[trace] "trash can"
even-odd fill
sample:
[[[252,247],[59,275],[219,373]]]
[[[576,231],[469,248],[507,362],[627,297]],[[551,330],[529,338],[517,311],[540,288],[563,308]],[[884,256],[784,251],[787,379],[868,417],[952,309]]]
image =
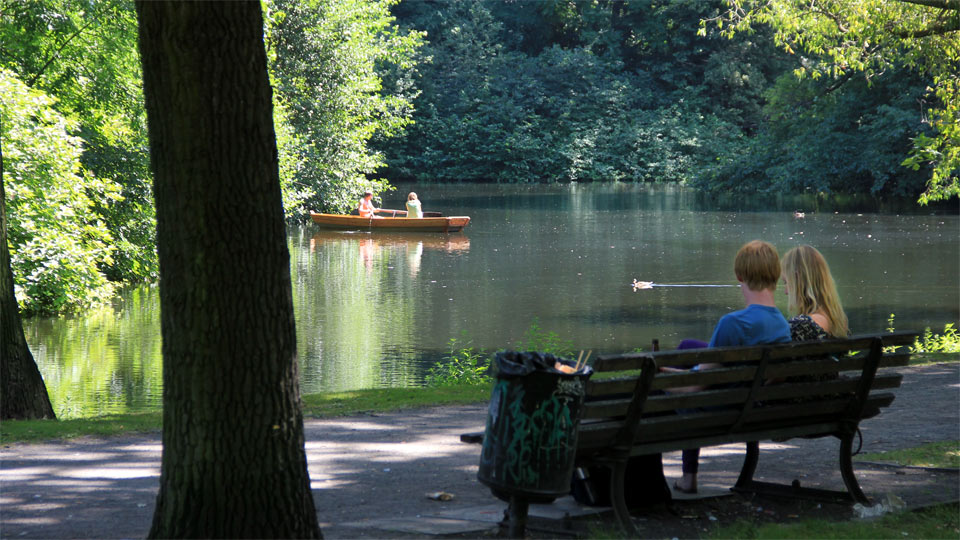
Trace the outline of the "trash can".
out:
[[[490,401],[478,474],[478,480],[490,487],[495,496],[509,502],[512,496],[522,496],[534,503],[547,503],[569,492],[577,445],[578,429],[587,381],[593,370],[586,366],[571,373],[556,369],[558,361],[570,372],[576,363],[547,353],[504,351],[495,356],[496,380]]]

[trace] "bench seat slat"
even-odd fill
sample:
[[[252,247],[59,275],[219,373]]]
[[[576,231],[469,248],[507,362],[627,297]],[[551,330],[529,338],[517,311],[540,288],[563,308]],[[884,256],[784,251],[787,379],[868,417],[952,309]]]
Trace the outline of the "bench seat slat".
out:
[[[739,417],[739,410],[725,410],[644,418],[639,423],[634,444],[645,442],[688,441],[699,436],[715,435],[726,433]],[[787,427],[815,423],[817,417],[837,419],[837,413],[842,412],[850,402],[849,398],[840,398],[810,403],[805,403],[801,408],[794,404],[789,404],[758,407],[746,415],[740,428],[733,434],[742,438],[743,434],[756,430],[773,429],[773,426]],[[618,420],[585,422],[581,424],[578,444],[586,448],[608,447],[623,427],[623,422]],[[865,409],[877,409],[888,406],[896,397],[891,393],[875,393],[866,400]]]

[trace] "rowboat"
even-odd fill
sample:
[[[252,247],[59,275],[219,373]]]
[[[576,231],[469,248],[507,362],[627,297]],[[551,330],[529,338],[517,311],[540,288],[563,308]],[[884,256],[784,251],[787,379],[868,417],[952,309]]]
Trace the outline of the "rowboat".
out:
[[[445,233],[461,231],[470,221],[470,216],[444,216],[428,213],[422,218],[412,218],[397,216],[395,214],[406,214],[401,211],[381,210],[380,215],[383,217],[370,218],[351,215],[327,214],[311,212],[311,218],[318,226],[336,229],[409,231],[428,232],[440,232]]]

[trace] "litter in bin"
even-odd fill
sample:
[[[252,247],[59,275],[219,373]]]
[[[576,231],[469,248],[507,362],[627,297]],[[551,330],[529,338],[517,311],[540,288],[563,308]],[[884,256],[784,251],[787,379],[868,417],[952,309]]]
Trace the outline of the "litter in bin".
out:
[[[561,360],[557,360],[554,365],[554,368],[558,371],[568,374],[576,373],[583,367],[587,365],[586,363],[593,350],[587,352],[586,358],[583,358],[583,351],[581,350],[578,357],[577,363],[573,366],[569,366],[568,364],[564,364]]]

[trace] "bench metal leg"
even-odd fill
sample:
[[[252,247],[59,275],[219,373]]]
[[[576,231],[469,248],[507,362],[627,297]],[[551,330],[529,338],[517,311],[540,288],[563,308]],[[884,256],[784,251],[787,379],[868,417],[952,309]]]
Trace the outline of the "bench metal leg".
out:
[[[759,455],[759,441],[746,442],[746,453],[744,463],[737,481],[735,485],[735,489],[744,489],[753,483],[753,477],[757,467]]]
[[[627,459],[615,463],[610,466],[611,470],[610,494],[612,506],[618,521],[625,534],[629,537],[637,537],[638,533],[631,518],[625,499],[625,474],[627,466]]]
[[[867,505],[871,504],[869,500],[862,490],[855,476],[852,463],[852,446],[855,433],[841,437],[840,452],[839,458],[842,477],[848,492],[853,500],[862,504]]]
[[[732,490],[739,492],[749,492],[758,494],[810,499],[844,503],[855,502],[869,504],[869,500],[861,489],[853,471],[852,460],[852,449],[854,434],[847,436],[840,436],[839,465],[845,485],[846,492],[805,487],[801,486],[798,480],[794,480],[791,485],[778,484],[766,482],[758,482],[753,479],[757,465],[759,453],[759,442],[747,442],[747,452],[742,470],[736,483]]]

